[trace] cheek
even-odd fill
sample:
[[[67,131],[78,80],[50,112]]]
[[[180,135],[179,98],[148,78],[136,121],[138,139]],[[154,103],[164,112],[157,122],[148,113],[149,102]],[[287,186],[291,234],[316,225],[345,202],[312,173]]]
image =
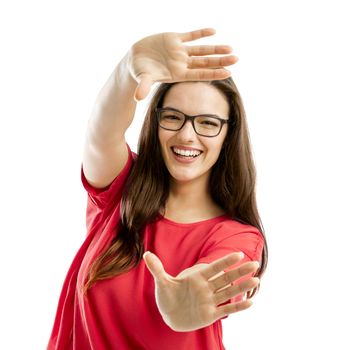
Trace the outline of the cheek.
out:
[[[226,129],[222,136],[220,135],[221,136],[220,141],[219,144],[220,142],[220,151],[218,152],[221,152],[221,150],[223,147],[225,143],[226,141],[227,143],[227,137],[228,133],[227,129]]]
[[[224,143],[225,137],[221,137],[221,138],[214,140],[206,145],[207,149],[210,150],[211,150],[218,155],[219,154],[220,154],[222,147]]]
[[[158,136],[160,140],[165,141],[166,141],[173,136],[174,132],[169,131],[161,128],[159,126],[158,128]]]
[[[158,130],[158,137],[159,143],[163,157],[164,157],[164,152],[165,152],[167,148],[167,144],[172,136],[172,134],[163,129],[159,129],[161,130]]]
[[[161,145],[162,147],[166,141],[166,135],[163,134],[165,133],[161,130],[163,129],[159,130],[158,131],[158,138]]]

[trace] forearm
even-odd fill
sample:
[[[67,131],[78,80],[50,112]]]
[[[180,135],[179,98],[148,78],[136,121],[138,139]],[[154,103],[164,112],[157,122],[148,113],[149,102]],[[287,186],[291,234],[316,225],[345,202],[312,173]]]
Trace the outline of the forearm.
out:
[[[118,64],[97,96],[88,124],[88,136],[90,141],[102,146],[107,143],[113,142],[117,139],[124,138],[125,133],[132,122],[135,113],[136,105],[134,98],[134,94],[137,83],[130,74],[128,67],[128,53]]]

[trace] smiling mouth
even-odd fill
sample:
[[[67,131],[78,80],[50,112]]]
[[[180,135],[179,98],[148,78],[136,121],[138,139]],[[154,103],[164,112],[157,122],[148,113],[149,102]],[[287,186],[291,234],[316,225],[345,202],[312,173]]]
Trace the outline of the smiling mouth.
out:
[[[195,158],[199,156],[204,152],[200,150],[198,154],[197,152],[199,151],[193,151],[192,152],[186,151],[176,152],[174,149],[174,147],[171,147],[171,149],[174,155],[178,157],[180,157],[186,159],[191,158]]]

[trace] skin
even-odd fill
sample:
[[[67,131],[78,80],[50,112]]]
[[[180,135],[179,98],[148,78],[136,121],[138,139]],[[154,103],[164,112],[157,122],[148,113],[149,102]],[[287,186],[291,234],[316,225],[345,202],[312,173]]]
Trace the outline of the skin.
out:
[[[249,273],[255,273],[259,266],[258,262],[247,262],[225,273],[224,269],[239,262],[244,255],[240,253],[233,253],[210,264],[197,264],[181,272],[178,276],[174,277],[166,273],[162,263],[156,255],[148,252],[144,256],[145,263],[154,278],[156,302],[165,323],[172,329],[176,331],[190,331],[205,327],[226,315],[246,309],[252,305],[251,299],[218,307],[217,305],[222,304],[237,295],[246,292],[259,284],[259,278],[251,278],[239,284],[232,285],[235,280]],[[171,176],[170,187],[170,192],[166,205],[166,217],[179,222],[191,222],[203,219],[203,212],[208,217],[213,217],[224,212],[215,204],[209,194],[208,186],[211,169],[217,160],[227,133],[226,123],[217,137],[210,138],[196,135],[190,120],[183,127],[178,131],[165,130],[159,127],[158,134],[163,158]],[[187,82],[174,85],[168,92],[162,106],[175,108],[189,115],[197,115],[203,113],[214,114],[224,119],[228,119],[229,111],[229,106],[224,96],[219,90],[212,86],[202,82]],[[204,151],[194,163],[183,164],[176,161],[173,157],[171,147],[175,145],[189,146]]]
[[[203,29],[182,33],[163,33],[154,35],[144,38],[133,45],[126,58],[128,70],[138,84],[134,96],[136,101],[144,99],[150,91],[151,87],[154,82],[167,82],[194,81],[224,79],[232,74],[223,67],[234,64],[238,61],[238,57],[233,55],[228,55],[233,49],[228,45],[185,45],[185,44],[201,38],[215,34],[215,29],[211,28],[203,28]],[[211,55],[222,55],[213,57]]]
[[[210,195],[208,186],[211,169],[217,160],[227,133],[228,125],[224,124],[219,135],[215,137],[205,137],[196,134],[190,121],[187,121],[183,128],[178,131],[169,131],[159,127],[158,132],[163,158],[171,176],[170,183],[170,193],[166,205],[165,216],[177,222],[195,222],[220,215],[225,212],[214,203]],[[187,82],[174,85],[168,92],[164,99],[163,108],[170,107],[175,108],[189,115],[208,114],[214,114],[223,119],[228,119],[229,113],[229,106],[223,94],[215,87],[203,82]],[[187,146],[202,150],[203,152],[194,163],[180,163],[175,160],[171,148],[175,145]]]
[[[193,43],[197,40],[216,34],[213,28],[204,28],[199,30],[181,33],[161,33],[146,37],[135,43],[118,65],[108,81],[100,92],[91,124],[94,126],[89,133],[84,162],[84,172],[88,170],[92,178],[95,177],[100,188],[106,187],[122,169],[116,169],[116,163],[125,164],[127,153],[124,137],[126,131],[133,119],[137,101],[146,98],[154,82],[183,82],[204,81],[227,78],[232,74],[224,67],[234,65],[239,58],[230,54],[233,49],[227,45],[203,45]],[[258,285],[257,279],[251,279],[234,286],[230,284],[241,276],[255,272],[258,266],[252,262],[245,263],[229,272],[222,272],[229,266],[236,264],[241,258],[236,253],[208,264],[198,264],[184,270],[175,277],[165,273],[162,263],[156,255],[146,251],[144,260],[155,281],[155,297],[158,308],[166,324],[175,331],[188,331],[198,329],[211,324],[220,317],[245,309],[251,305],[251,301],[246,301],[218,308],[217,305]],[[192,165],[190,171],[183,166],[175,169],[169,160],[168,165],[174,179],[167,207],[168,213],[173,219],[195,221],[204,219],[200,213],[213,217],[220,215],[208,195],[206,185],[209,169],[215,161],[225,131],[216,139],[203,139],[194,134],[191,125],[187,124],[179,134],[160,134],[165,146],[171,142],[200,146],[206,153],[196,166]],[[206,93],[207,100],[200,99],[196,84],[186,85],[181,83],[173,95],[169,94],[166,103],[172,103],[188,114],[198,114],[202,109],[227,117],[226,107],[216,92],[201,84],[201,93]],[[178,218],[174,215],[181,199],[183,208],[189,209],[195,202],[202,206],[195,212],[191,211],[189,217],[183,216]],[[193,95],[191,100],[187,98],[185,92],[188,87]],[[213,98],[212,104],[203,105]]]
[[[210,325],[219,319],[230,314],[247,309],[253,304],[250,299],[235,303],[231,303],[218,307],[218,305],[241,293],[244,293],[258,285],[259,279],[255,277],[235,285],[230,284],[240,277],[256,271],[259,265],[258,262],[247,262],[225,273],[218,273],[230,266],[235,264],[244,257],[243,253],[232,253],[209,264],[196,265],[181,272],[178,276],[174,277],[165,272],[163,265],[157,256],[149,252],[145,252],[144,257],[146,265],[154,278],[155,284],[155,296],[157,305],[165,323],[174,331],[183,332],[196,330]]]
[[[183,82],[170,90],[164,102],[164,107],[171,103],[186,114],[196,114],[209,111],[223,117],[227,117],[227,106],[216,92],[201,83],[199,95],[199,85],[188,82],[229,78],[230,72],[223,67],[237,63],[238,57],[229,54],[233,49],[227,45],[185,45],[195,40],[216,34],[213,28],[204,28],[199,30],[182,33],[163,33],[147,37],[134,44],[124,61],[126,69],[137,84],[134,95],[136,101],[144,99],[148,94],[154,82]],[[258,285],[259,278],[250,278],[238,284],[230,285],[242,276],[255,273],[258,268],[258,262],[246,262],[225,273],[226,268],[236,264],[243,258],[243,253],[232,253],[209,264],[198,264],[184,270],[176,277],[170,275],[165,271],[162,263],[156,255],[146,251],[143,257],[146,265],[155,280],[155,298],[159,311],[167,325],[175,331],[190,331],[205,327],[229,314],[246,309],[252,305],[251,299],[232,304],[228,304],[220,307],[216,306],[237,295],[252,289]],[[211,166],[215,163],[225,135],[225,129],[217,138],[211,139],[198,137],[188,122],[179,133],[159,131],[163,155],[172,177],[171,192],[166,206],[167,212],[174,219],[195,221],[203,219],[199,213],[205,213],[211,217],[220,216],[220,208],[217,208],[208,195],[207,182]],[[204,150],[204,157],[195,165],[174,167],[174,163],[169,158],[169,145],[173,144],[189,145]],[[183,209],[190,210],[194,203],[201,206],[197,211],[191,211],[189,217],[175,217],[176,207],[179,208],[179,200]],[[188,99],[186,92],[194,95]],[[205,94],[207,99],[201,98],[201,94]],[[216,57],[211,55],[225,55]]]

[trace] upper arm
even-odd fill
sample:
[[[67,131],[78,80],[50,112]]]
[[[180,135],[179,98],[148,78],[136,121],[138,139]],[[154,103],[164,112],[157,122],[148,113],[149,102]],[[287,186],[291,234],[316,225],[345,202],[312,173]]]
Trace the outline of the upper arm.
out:
[[[89,184],[96,188],[103,188],[109,185],[116,178],[126,165],[128,158],[128,149],[124,138],[121,139],[112,143],[108,143],[101,145],[93,142],[87,138],[84,147],[82,164],[85,177]]]

